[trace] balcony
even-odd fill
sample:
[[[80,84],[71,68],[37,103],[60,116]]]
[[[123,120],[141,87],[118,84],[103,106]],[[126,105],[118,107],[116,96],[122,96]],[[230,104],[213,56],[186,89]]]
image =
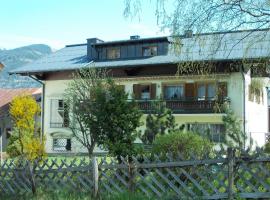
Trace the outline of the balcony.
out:
[[[224,104],[225,102],[229,103],[229,99],[225,98],[223,100],[219,100],[219,101],[211,99],[207,100],[190,99],[180,100],[136,100],[136,104],[137,103],[140,110],[145,114],[155,113],[158,110],[163,106],[167,108],[172,110],[174,114],[192,114],[213,113],[222,113],[225,111],[219,106]]]

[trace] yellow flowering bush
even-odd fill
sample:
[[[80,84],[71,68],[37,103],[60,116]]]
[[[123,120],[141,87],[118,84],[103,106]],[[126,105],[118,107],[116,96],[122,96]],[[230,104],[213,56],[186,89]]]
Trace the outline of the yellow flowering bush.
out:
[[[10,115],[11,115],[16,127],[19,129],[25,130],[29,130],[30,132],[34,132],[35,126],[35,116],[39,115],[40,113],[40,108],[33,97],[25,94],[26,95],[21,95],[14,98],[11,103],[10,110]]]
[[[36,137],[32,138],[30,139],[32,140],[28,140],[24,142],[25,152],[27,160],[33,161],[34,160],[42,160],[46,158],[47,156],[45,152],[45,137],[42,138],[42,140],[39,138],[34,138]]]
[[[16,97],[12,100],[9,111],[13,121],[14,127],[8,145],[7,149],[7,153],[12,157],[21,156],[31,161],[36,160],[41,160],[46,157],[45,148],[45,137],[40,138],[41,133],[39,132],[38,123],[35,122],[36,117],[40,115],[41,110],[39,106],[35,100],[31,95],[24,94]]]

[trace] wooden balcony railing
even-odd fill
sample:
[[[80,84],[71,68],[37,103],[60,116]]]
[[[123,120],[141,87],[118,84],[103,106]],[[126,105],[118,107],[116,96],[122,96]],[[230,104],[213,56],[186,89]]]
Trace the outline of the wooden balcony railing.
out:
[[[146,114],[150,113],[154,113],[158,110],[163,106],[167,108],[172,110],[174,114],[178,114],[207,113],[223,113],[224,111],[220,106],[226,102],[230,103],[228,99],[219,100],[219,101],[211,99],[207,100],[189,99],[185,99],[187,100],[136,100],[136,104],[137,103],[139,108],[142,112]],[[219,108],[218,107],[219,104]]]

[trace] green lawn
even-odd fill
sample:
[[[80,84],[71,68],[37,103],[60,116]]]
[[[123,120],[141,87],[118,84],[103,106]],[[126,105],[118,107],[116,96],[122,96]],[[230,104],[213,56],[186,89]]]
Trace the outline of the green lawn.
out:
[[[108,195],[104,194],[95,198],[90,195],[92,194],[87,193],[77,192],[77,193],[65,191],[54,191],[48,192],[42,191],[38,191],[36,195],[35,196],[31,194],[19,196],[18,195],[6,196],[1,196],[1,193],[0,195],[0,199],[11,200],[26,200],[24,199],[31,200],[151,200],[155,198],[148,198],[140,194],[128,193],[128,192],[120,194]]]

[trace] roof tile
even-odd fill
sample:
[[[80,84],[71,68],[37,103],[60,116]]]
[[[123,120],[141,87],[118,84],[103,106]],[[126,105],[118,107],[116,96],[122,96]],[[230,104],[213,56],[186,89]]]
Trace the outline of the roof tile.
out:
[[[118,67],[146,65],[150,65],[174,63],[180,62],[191,61],[216,60],[238,60],[246,58],[251,59],[269,57],[270,53],[270,34],[269,30],[259,30],[257,31],[252,30],[248,31],[241,31],[225,33],[206,34],[196,35],[190,38],[181,38],[181,42],[182,46],[179,53],[169,51],[168,55],[156,56],[148,58],[125,60],[94,62],[87,59],[87,45],[69,46],[62,49],[37,61],[11,71],[10,73],[17,73],[21,74],[58,71],[79,69],[86,66],[97,67]],[[171,37],[169,41],[173,41]]]

